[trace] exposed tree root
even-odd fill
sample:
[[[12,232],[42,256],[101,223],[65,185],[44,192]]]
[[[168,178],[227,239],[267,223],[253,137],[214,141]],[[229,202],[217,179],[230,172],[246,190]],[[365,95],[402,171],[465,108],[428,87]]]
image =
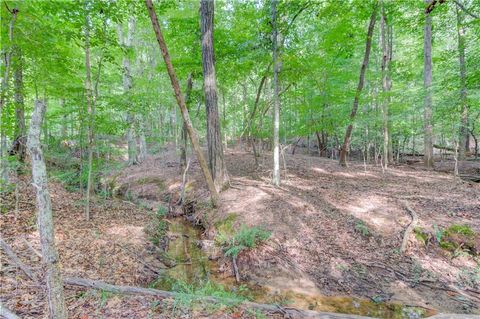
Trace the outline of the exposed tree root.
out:
[[[415,211],[410,207],[408,203],[404,201],[405,202],[402,202],[407,210],[411,216],[412,220],[411,222],[405,231],[400,249],[400,253],[404,254],[406,250],[409,238],[413,230],[417,223],[418,219],[418,217]]]

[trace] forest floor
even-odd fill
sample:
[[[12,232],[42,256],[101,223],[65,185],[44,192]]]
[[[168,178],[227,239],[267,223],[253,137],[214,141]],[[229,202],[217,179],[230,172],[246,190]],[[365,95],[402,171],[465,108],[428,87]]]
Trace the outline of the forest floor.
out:
[[[352,162],[348,168],[342,168],[333,160],[303,155],[286,155],[287,171],[282,170],[283,183],[280,188],[271,187],[268,154],[260,158],[261,168],[255,169],[252,154],[236,150],[226,150],[226,159],[232,187],[223,192],[220,207],[215,211],[205,204],[208,194],[197,162],[193,157],[188,174],[189,199],[197,204],[189,211],[205,228],[205,237],[212,239],[216,222],[235,216],[235,225],[261,226],[272,232],[271,239],[253,251],[241,253],[238,259],[239,272],[244,280],[280,293],[286,291],[311,297],[304,306],[315,310],[330,311],[312,304],[325,295],[361,297],[379,302],[387,301],[417,306],[442,312],[480,313],[480,266],[471,254],[447,252],[429,239],[425,246],[412,234],[405,254],[398,253],[404,232],[411,220],[406,204],[418,214],[418,226],[430,234],[435,234],[435,229],[445,229],[454,224],[467,225],[476,232],[480,233],[480,185],[452,179],[452,174],[424,170],[418,167],[396,166],[384,171],[379,167]],[[124,194],[124,199],[96,199],[92,207],[92,221],[84,221],[81,194],[66,191],[60,183],[50,182],[57,242],[64,275],[102,280],[114,284],[147,286],[159,276],[155,271],[165,266],[155,256],[155,250],[144,229],[155,218],[149,205],[176,201],[181,187],[181,177],[175,152],[165,149],[155,156],[151,156],[142,164],[126,168],[113,178]],[[167,300],[167,307],[161,306],[153,297],[116,295],[66,286],[67,303],[72,318],[161,318],[180,317],[173,312],[174,302]],[[40,275],[39,241],[35,223],[35,193],[26,176],[19,183],[19,207],[16,213],[14,192],[2,199],[1,231],[4,238],[24,262]],[[46,310],[44,286],[30,280],[1,253],[0,297],[3,303],[23,318],[43,318]],[[231,276],[229,259],[220,259],[219,269],[223,269],[226,276]],[[220,311],[211,317],[239,318],[237,314],[228,315]],[[136,205],[125,198],[145,200],[145,205]],[[193,317],[205,317],[201,310]]]
[[[276,189],[271,185],[270,154],[264,154],[259,160],[261,168],[255,169],[252,154],[236,150],[227,150],[226,159],[232,187],[222,193],[220,208],[214,211],[198,204],[194,216],[206,227],[205,236],[212,239],[216,232],[209,227],[233,215],[236,219],[236,225],[261,226],[272,232],[271,240],[253,253],[244,253],[239,256],[238,265],[242,278],[279,292],[290,291],[308,296],[331,295],[352,295],[378,301],[389,301],[418,306],[443,312],[480,313],[480,267],[476,258],[469,254],[459,252],[451,253],[439,247],[434,238],[429,238],[425,245],[412,233],[405,255],[399,252],[405,230],[412,220],[407,206],[414,210],[418,217],[417,228],[435,238],[435,230],[446,229],[452,225],[466,225],[478,234],[480,230],[480,184],[454,179],[451,173],[424,170],[420,165],[396,165],[385,171],[380,167],[353,162],[346,168],[340,167],[335,160],[304,155],[286,155],[287,171],[282,169],[282,186]],[[122,174],[121,183],[128,184],[130,192],[146,200],[159,199],[165,192],[149,183],[138,182],[161,178],[164,182],[163,188],[174,195],[179,193],[181,179],[176,154],[164,150],[141,165],[130,167]],[[198,163],[193,159],[189,171],[190,188],[194,190],[194,202],[204,203],[208,195]],[[460,168],[469,171],[480,169],[480,163],[461,162]],[[439,163],[442,171],[454,164]]]

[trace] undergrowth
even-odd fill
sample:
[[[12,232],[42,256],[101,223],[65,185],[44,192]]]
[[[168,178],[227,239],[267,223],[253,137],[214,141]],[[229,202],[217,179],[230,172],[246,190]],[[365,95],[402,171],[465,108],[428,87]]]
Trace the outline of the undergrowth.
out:
[[[224,233],[218,233],[216,240],[219,245],[223,247],[226,256],[237,257],[240,252],[246,249],[252,249],[257,247],[261,243],[267,240],[271,236],[271,232],[265,230],[259,227],[249,227],[244,224],[242,224],[239,230],[230,237]]]

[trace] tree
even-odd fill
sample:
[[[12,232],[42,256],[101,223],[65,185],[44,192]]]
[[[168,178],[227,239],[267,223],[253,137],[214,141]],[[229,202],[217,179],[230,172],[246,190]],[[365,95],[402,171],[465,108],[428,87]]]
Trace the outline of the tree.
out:
[[[32,115],[28,136],[27,144],[32,163],[32,173],[33,185],[36,191],[37,212],[37,220],[40,237],[42,256],[43,261],[46,267],[46,279],[50,317],[59,319],[68,318],[67,309],[65,305],[63,290],[63,281],[60,271],[59,258],[55,243],[51,199],[49,194],[46,167],[43,154],[40,145],[41,124],[45,113],[46,106],[43,101],[36,100],[34,111]]]
[[[208,188],[210,192],[211,199],[213,206],[216,206],[218,202],[218,194],[211,174],[199,144],[197,134],[193,128],[185,101],[182,95],[178,81],[170,57],[158,20],[152,1],[153,0],[145,0],[145,1],[152,25],[166,65],[168,74],[170,78],[171,84],[174,91],[176,100],[179,107],[191,141],[192,147],[195,152],[204,176],[206,180]]]
[[[347,154],[349,150],[352,131],[353,129],[353,122],[355,119],[357,112],[360,98],[364,84],[365,78],[365,73],[368,66],[370,53],[371,49],[372,37],[376,20],[377,13],[378,7],[378,3],[375,3],[371,14],[370,19],[366,40],[365,52],[363,62],[361,67],[359,79],[358,84],[356,91],[352,110],[350,114],[350,123],[348,126],[344,137],[344,141],[340,153],[340,158],[339,163],[343,166],[347,166]]]
[[[86,71],[85,88],[85,92],[87,104],[87,110],[88,142],[87,148],[88,156],[88,166],[87,189],[86,193],[85,216],[86,220],[90,220],[90,198],[93,191],[92,185],[93,181],[93,176],[92,171],[93,165],[94,129],[93,127],[95,119],[92,93],[91,72],[90,57],[90,30],[91,26],[90,15],[88,6],[90,2],[86,1],[85,4],[86,17],[85,22],[85,67]]]
[[[210,171],[216,187],[217,191],[221,191],[224,187],[228,185],[229,181],[228,175],[224,159],[221,129],[218,108],[218,102],[215,69],[213,36],[214,30],[214,0],[201,0],[200,8],[201,26],[202,60],[204,84],[205,104],[206,108],[207,126],[207,145]]]
[[[271,4],[272,20],[272,53],[274,75],[273,79],[274,91],[274,107],[273,130],[273,167],[272,182],[276,187],[280,186],[280,147],[279,138],[280,116],[279,82],[278,76],[280,69],[280,65],[278,59],[278,40],[277,19],[277,15],[276,0],[272,0]]]
[[[430,11],[428,9],[433,2],[430,0],[424,0],[428,7],[425,11],[424,38],[424,163],[427,168],[433,168],[434,164],[433,153],[433,135],[432,112],[432,39],[432,19]]]
[[[459,8],[458,3],[456,6],[457,27],[458,43],[458,49],[460,81],[460,95],[461,117],[459,135],[459,149],[458,156],[460,160],[465,160],[465,150],[469,151],[468,140],[469,136],[468,127],[468,105],[467,96],[466,77],[465,54],[465,29],[463,23],[464,18],[464,14]]]

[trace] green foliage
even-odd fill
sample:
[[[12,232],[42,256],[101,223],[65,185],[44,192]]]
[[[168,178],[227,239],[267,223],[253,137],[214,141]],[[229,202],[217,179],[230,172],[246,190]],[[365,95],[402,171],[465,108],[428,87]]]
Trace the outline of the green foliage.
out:
[[[155,217],[151,223],[149,223],[145,231],[149,237],[149,240],[156,246],[160,245],[164,238],[168,229],[168,224],[166,220],[167,210],[164,206],[160,206],[154,216]]]
[[[418,226],[414,228],[414,233],[417,240],[419,241],[424,245],[428,244],[427,243],[430,238],[430,234],[422,229],[422,228]]]
[[[364,236],[367,237],[370,235],[370,232],[366,224],[362,221],[358,221],[355,225],[355,230]]]
[[[242,224],[240,228],[232,237],[228,237],[224,234],[220,233],[217,237],[216,240],[220,245],[224,247],[224,251],[226,256],[237,257],[240,252],[246,249],[252,249],[257,247],[261,243],[267,240],[271,236],[271,232],[270,232],[258,227],[249,227],[244,224]]]

